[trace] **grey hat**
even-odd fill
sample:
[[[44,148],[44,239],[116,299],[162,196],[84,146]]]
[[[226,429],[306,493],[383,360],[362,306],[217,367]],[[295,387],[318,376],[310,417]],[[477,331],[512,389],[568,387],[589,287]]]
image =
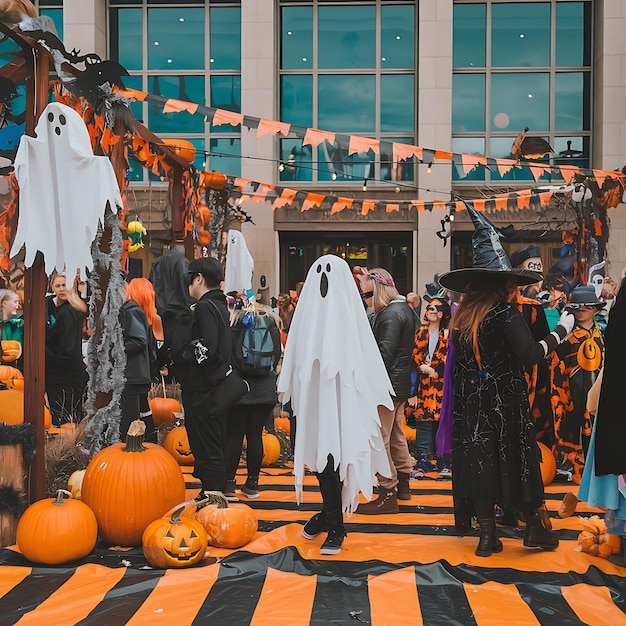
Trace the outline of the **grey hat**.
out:
[[[569,303],[574,308],[579,308],[589,306],[593,306],[601,309],[606,303],[603,299],[596,296],[596,292],[594,286],[590,285],[585,285],[583,286],[579,286],[572,290]]]

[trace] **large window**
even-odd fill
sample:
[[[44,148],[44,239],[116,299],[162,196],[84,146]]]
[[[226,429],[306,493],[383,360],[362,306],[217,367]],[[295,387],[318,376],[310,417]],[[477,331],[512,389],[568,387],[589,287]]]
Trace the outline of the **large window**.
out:
[[[37,7],[40,15],[44,15],[49,17],[54,21],[58,36],[61,41],[63,41],[63,0],[38,0],[37,3],[33,2]]]
[[[496,158],[511,158],[511,148],[516,136],[528,126],[530,135],[537,135],[547,140],[554,150],[553,163],[589,167],[591,124],[591,55],[592,9],[590,0],[532,0],[521,2],[455,0],[453,12],[453,107],[452,123],[454,152],[486,155]],[[514,169],[503,175],[495,168],[489,169],[479,166],[466,175],[457,163],[453,168],[453,179],[460,182],[482,180],[498,181],[533,180],[530,171]],[[541,180],[550,180],[548,174]]]
[[[348,145],[324,142],[319,147],[303,146],[301,139],[289,138],[281,140],[280,151],[282,164],[280,178],[284,181],[308,181],[352,183],[362,185],[364,181],[412,181],[415,175],[413,162],[394,163],[391,142],[415,144],[416,130],[416,3],[404,1],[392,2],[377,0],[346,1],[332,4],[321,0],[300,1],[280,2],[280,119],[289,123],[338,133],[379,138],[382,142],[380,155],[372,153],[348,155]]]
[[[241,113],[241,3],[216,0],[181,2],[158,0],[110,0],[110,57],[125,67],[131,75],[123,79],[128,87],[167,97],[211,106]],[[192,115],[187,112],[163,113],[161,106],[138,102],[133,104],[134,113],[149,129],[163,138],[185,138],[196,146],[197,154],[194,164],[198,169],[211,169],[235,176],[240,175],[241,131],[228,125],[212,127],[199,115]],[[131,163],[130,181],[143,181],[149,174],[135,163]]]

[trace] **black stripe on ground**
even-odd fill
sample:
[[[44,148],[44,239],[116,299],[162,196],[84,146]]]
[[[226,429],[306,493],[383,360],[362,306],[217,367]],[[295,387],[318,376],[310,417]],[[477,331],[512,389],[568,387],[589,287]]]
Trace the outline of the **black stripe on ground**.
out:
[[[88,626],[124,624],[129,621],[154,589],[166,570],[137,571],[127,568],[123,578],[112,588],[108,591],[104,597],[86,618],[77,623],[77,626]]]
[[[553,587],[543,584],[536,584],[518,583],[516,586],[522,598],[528,605],[539,622],[543,626],[579,626],[583,623],[576,615],[561,593],[556,593]]]
[[[66,582],[71,578],[75,571],[75,567],[67,568],[44,568],[34,567],[29,575],[16,585],[0,599],[0,624],[14,624],[23,616],[35,609]]]
[[[310,624],[322,626],[327,625],[356,624],[371,624],[371,618],[368,591],[366,580],[362,580],[357,583],[351,578],[342,576],[334,572],[329,571],[323,574],[318,574],[316,589],[311,614]]]

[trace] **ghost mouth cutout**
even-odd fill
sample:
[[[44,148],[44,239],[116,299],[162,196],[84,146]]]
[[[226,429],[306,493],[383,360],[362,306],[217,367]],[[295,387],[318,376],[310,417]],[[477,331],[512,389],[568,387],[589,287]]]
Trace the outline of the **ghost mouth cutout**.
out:
[[[329,282],[327,272],[330,273],[331,269],[330,263],[326,263],[326,272],[322,272],[322,264],[318,265],[316,270],[318,274],[321,273],[320,284],[320,294],[322,298],[325,298],[328,292],[329,286]]]

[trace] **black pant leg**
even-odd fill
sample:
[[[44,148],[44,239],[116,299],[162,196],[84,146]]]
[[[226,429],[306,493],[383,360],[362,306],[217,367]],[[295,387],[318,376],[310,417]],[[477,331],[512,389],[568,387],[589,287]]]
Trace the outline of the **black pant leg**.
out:
[[[259,476],[264,451],[262,440],[263,428],[266,423],[268,418],[272,414],[275,404],[248,405],[248,415],[246,421],[246,429],[247,451],[246,460],[248,476],[255,477]]]
[[[122,393],[120,404],[121,411],[120,426],[120,437],[122,441],[125,441],[127,432],[132,421],[139,419],[140,409],[140,396],[136,393],[136,389],[131,385],[127,385]]]
[[[323,501],[322,512],[324,514],[329,525],[335,525],[343,527],[342,498],[341,497],[342,485],[339,476],[339,472],[333,468],[334,463],[333,456],[329,454],[327,464],[323,472],[316,474],[319,483]]]
[[[246,432],[246,422],[248,406],[241,405],[237,405],[228,410],[227,425],[227,443],[226,466],[226,475],[228,480],[234,480],[241,456],[243,444],[243,438]],[[249,441],[247,441],[248,449],[247,455],[249,453]]]

